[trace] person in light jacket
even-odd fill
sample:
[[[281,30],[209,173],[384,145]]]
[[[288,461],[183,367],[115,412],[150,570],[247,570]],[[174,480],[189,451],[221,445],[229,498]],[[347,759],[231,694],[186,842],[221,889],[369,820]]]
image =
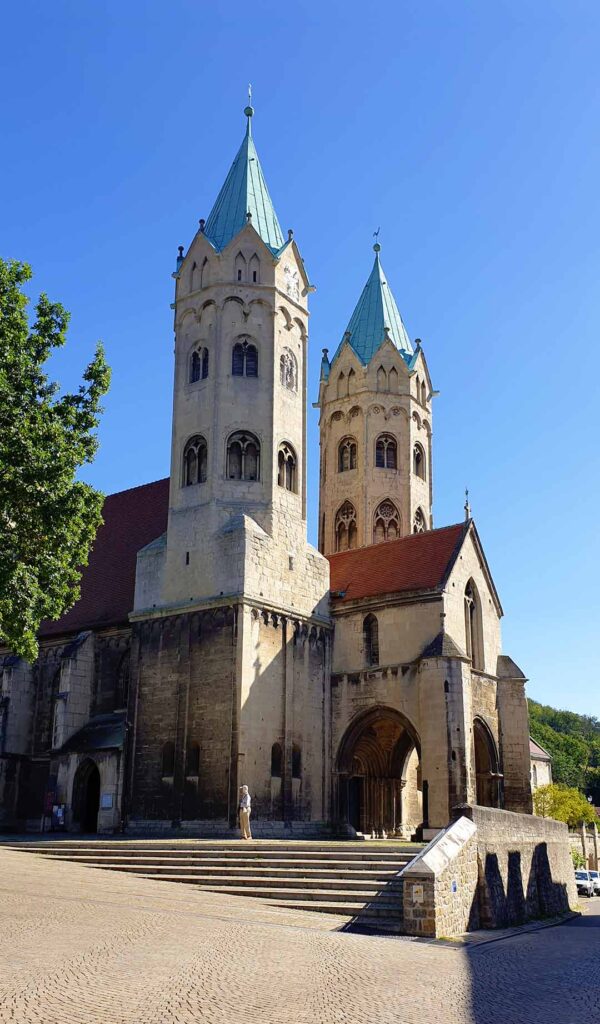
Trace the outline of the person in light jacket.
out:
[[[251,800],[247,784],[240,787],[239,806],[239,824],[243,839],[248,840],[252,838],[250,826]]]

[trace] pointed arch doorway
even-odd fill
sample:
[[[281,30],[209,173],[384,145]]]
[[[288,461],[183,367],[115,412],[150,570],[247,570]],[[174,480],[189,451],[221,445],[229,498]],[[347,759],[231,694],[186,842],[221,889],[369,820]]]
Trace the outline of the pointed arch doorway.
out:
[[[92,759],[88,758],[78,767],[73,784],[73,822],[78,825],[82,833],[93,833],[97,832],[99,806],[100,806],[100,775],[98,767]]]
[[[379,706],[357,716],[349,725],[341,741],[336,762],[337,792],[337,818],[353,826],[356,831],[381,837],[396,835],[412,835],[422,824],[423,807],[420,762],[420,740],[412,724],[400,713],[389,707]]]

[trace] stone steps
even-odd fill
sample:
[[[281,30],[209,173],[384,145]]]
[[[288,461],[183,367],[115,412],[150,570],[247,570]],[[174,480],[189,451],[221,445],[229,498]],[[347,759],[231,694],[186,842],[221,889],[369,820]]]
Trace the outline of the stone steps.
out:
[[[422,847],[418,845],[398,842],[342,842],[173,840],[76,840],[66,839],[6,843],[13,849],[92,867],[136,874],[145,878],[193,885],[202,890],[225,896],[242,896],[260,899],[268,905],[340,915],[365,927],[398,932],[402,924],[402,883],[397,875]]]

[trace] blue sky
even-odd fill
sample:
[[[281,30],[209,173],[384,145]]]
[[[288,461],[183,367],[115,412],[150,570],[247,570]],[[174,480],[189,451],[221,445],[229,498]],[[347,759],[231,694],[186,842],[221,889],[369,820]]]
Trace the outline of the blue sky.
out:
[[[101,451],[84,477],[109,492],[167,475],[170,443],[173,267],[178,244],[188,245],[202,216],[206,217],[242,138],[247,82],[254,83],[255,139],[283,230],[292,227],[317,290],[311,301],[310,428],[310,538],[316,535],[318,440],[315,400],[321,347],[336,348],[372,264],[372,231],[381,226],[382,261],[411,337],[421,337],[438,396],[434,409],[435,524],[461,520],[465,484],[470,488],[473,511],[504,606],[504,646],[530,678],[529,694],[545,702],[599,715],[599,355],[600,7],[595,0],[434,0],[279,4],[257,0],[252,5],[186,0],[43,4],[24,1],[3,10],[0,74],[3,95],[0,254],[30,261],[35,273],[31,294],[43,289],[73,311],[69,346],[53,360],[52,371],[64,386],[74,387],[98,337],[104,341],[114,376],[101,429]]]

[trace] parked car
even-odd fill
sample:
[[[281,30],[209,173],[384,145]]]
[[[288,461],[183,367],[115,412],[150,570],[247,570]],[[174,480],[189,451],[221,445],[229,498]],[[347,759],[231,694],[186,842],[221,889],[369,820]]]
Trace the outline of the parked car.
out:
[[[595,889],[594,882],[589,871],[581,869],[575,871],[575,877],[578,894],[591,897],[595,894]]]
[[[589,874],[593,882],[594,886],[594,895],[600,895],[600,872],[596,871],[588,871]]]

